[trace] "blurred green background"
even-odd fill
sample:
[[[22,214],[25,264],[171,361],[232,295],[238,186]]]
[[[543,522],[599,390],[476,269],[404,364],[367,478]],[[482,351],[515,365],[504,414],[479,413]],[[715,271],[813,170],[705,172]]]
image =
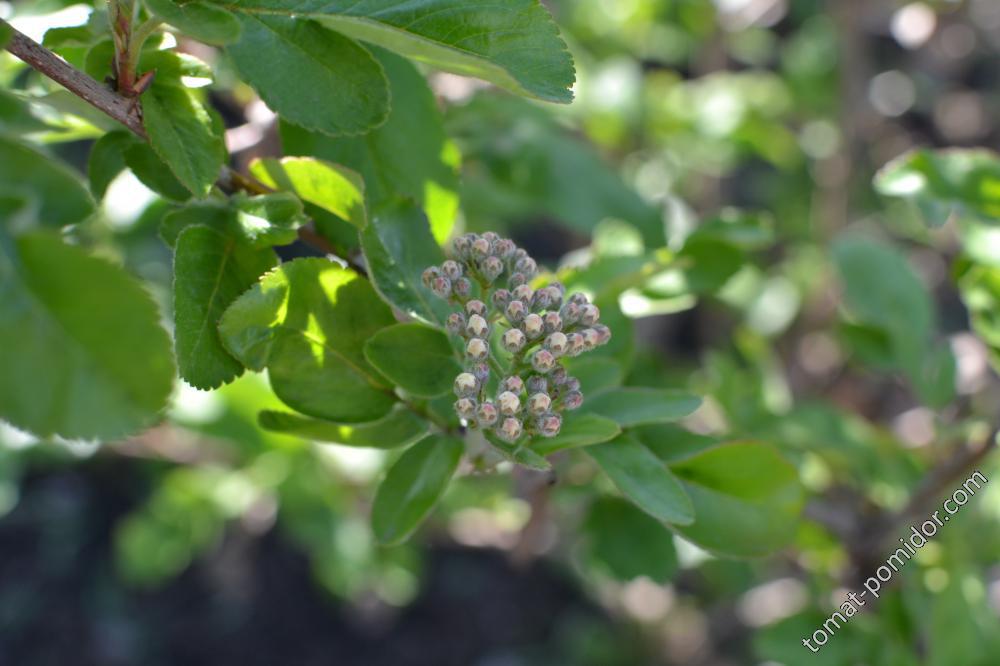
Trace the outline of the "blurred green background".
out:
[[[928,231],[914,207],[875,193],[875,170],[913,147],[998,145],[1000,4],[994,0],[903,2],[880,0],[554,0],[548,3],[577,62],[577,100],[567,108],[536,105],[453,75],[429,74],[462,157],[462,208],[465,229],[506,231],[549,268],[573,267],[584,252],[612,261],[666,245],[692,266],[623,293],[619,304],[635,321],[635,377],[650,385],[687,386],[708,397],[688,426],[709,438],[734,433],[775,443],[795,463],[811,497],[793,546],[760,560],[719,559],[648,524],[651,519],[617,498],[592,499],[593,469],[568,467],[553,488],[537,476],[503,474],[457,480],[429,525],[410,544],[385,550],[374,543],[366,520],[372,485],[387,463],[384,452],[324,445],[260,430],[256,413],[277,406],[263,379],[250,375],[212,394],[178,388],[167,423],[124,443],[42,442],[0,423],[0,664],[316,664],[428,666],[640,665],[991,665],[1000,663],[1000,485],[987,487],[895,579],[878,606],[856,617],[816,655],[800,644],[908,530],[878,535],[879,519],[901,506],[928,469],[955,454],[957,444],[992,437],[1000,392],[986,343],[969,332],[969,316],[952,276],[961,240],[952,225]],[[129,174],[115,179],[90,242],[151,283],[161,304],[169,302],[170,254],[155,232],[165,205]],[[296,145],[296,129],[278,127],[267,108],[203,45],[180,44],[216,66],[220,83],[209,97],[225,120],[236,165]],[[0,14],[29,35],[85,22],[90,8],[66,2],[0,2]],[[54,100],[46,111],[55,152],[75,165],[85,165],[93,134]],[[38,132],[37,118],[2,111],[7,131]],[[23,85],[26,72],[4,53],[0,79]],[[725,235],[690,236],[696,225],[725,228]],[[981,469],[991,480],[999,469],[987,458]]]

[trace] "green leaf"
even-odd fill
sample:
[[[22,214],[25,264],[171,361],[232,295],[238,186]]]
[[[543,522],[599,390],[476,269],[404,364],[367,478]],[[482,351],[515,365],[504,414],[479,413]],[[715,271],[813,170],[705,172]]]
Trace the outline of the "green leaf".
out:
[[[594,356],[585,357],[569,358],[566,366],[569,374],[580,380],[581,389],[585,395],[595,394],[604,390],[619,387],[623,380],[624,370],[621,363],[611,358]]]
[[[95,142],[91,149],[88,164],[88,174],[91,192],[98,200],[103,198],[110,183],[127,167],[124,153],[126,149],[138,143],[137,139],[130,133],[126,131],[113,131],[105,134]]]
[[[627,435],[623,435],[612,441],[588,447],[586,451],[626,497],[641,509],[660,521],[677,525],[687,525],[692,523],[695,515],[691,500],[673,473],[651,452],[635,439]]]
[[[691,414],[701,405],[701,399],[694,395],[674,390],[646,388],[625,387],[609,390],[597,395],[585,397],[583,409],[614,420],[624,427],[628,427],[653,423],[664,423],[678,420]]]
[[[366,49],[355,42],[312,21],[273,15],[284,12],[308,18],[299,2],[278,3],[270,12],[246,13],[258,9],[269,9],[244,2],[237,7],[243,31],[241,40],[227,48],[243,78],[255,88],[266,103],[288,121],[307,128],[334,135],[363,133],[383,123],[388,115],[390,103],[388,85],[381,67]]]
[[[10,40],[13,35],[13,29],[8,23],[4,22],[0,22],[0,48],[5,47]]]
[[[318,206],[360,229],[364,228],[367,223],[365,204],[364,183],[357,173],[339,165],[308,157],[286,157],[280,159],[270,158],[254,160],[250,166],[250,173],[268,187],[294,193],[304,201]]]
[[[374,208],[396,197],[404,196],[416,202],[426,213],[436,243],[443,243],[448,239],[456,219],[459,203],[459,152],[445,132],[442,117],[433,93],[421,73],[408,61],[382,49],[373,48],[373,54],[384,68],[390,84],[392,110],[386,123],[363,136],[355,137],[332,137],[284,123],[280,129],[286,154],[313,155],[349,167],[361,174],[365,183],[370,207]]]
[[[413,396],[429,398],[444,394],[451,390],[456,376],[462,371],[446,334],[439,329],[416,323],[403,323],[386,328],[378,332],[365,344],[364,353],[368,361],[386,377]]]
[[[714,437],[693,433],[676,424],[652,424],[638,427],[630,431],[634,436],[663,462],[669,464],[692,456],[721,442]]]
[[[191,199],[191,193],[177,178],[172,171],[148,143],[137,141],[125,148],[124,157],[126,164],[136,177],[147,187],[161,196],[172,201],[182,202]]]
[[[177,83],[158,77],[152,86],[142,97],[144,124],[152,147],[181,183],[196,196],[206,196],[219,175],[226,157],[221,121],[210,113],[195,97],[193,92]]]
[[[372,509],[372,524],[377,540],[386,545],[397,544],[405,540],[429,514],[435,504],[447,488],[460,460],[464,447],[461,440],[443,435],[430,435],[406,451],[392,466],[377,490]]]
[[[12,135],[21,135],[48,130],[50,126],[36,115],[28,100],[5,90],[0,90],[0,128]]]
[[[860,237],[846,237],[835,242],[832,254],[845,288],[844,299],[850,312],[864,324],[880,329],[886,333],[893,352],[891,361],[906,373],[924,400],[935,406],[944,406],[954,395],[953,363],[950,350],[940,346],[931,353],[935,319],[932,300],[928,291],[902,254],[892,247]]]
[[[338,0],[304,5],[296,0],[243,0],[236,9],[258,18],[280,15],[314,19],[344,35],[389,49],[407,57],[444,70],[489,81],[516,93],[554,102],[569,102],[572,98],[571,87],[575,78],[572,60],[549,14],[538,0],[421,0],[417,2],[401,3],[395,0],[374,0],[359,3],[352,0]],[[299,40],[305,50],[314,51],[307,41]],[[307,81],[313,78],[302,73],[302,78]]]
[[[583,447],[605,442],[615,438],[621,433],[621,429],[616,422],[596,414],[567,414],[560,432],[556,437],[539,439],[531,444],[531,449],[542,456],[546,456],[561,450]]]
[[[145,4],[155,16],[196,40],[215,45],[224,45],[238,40],[241,32],[239,21],[228,11],[204,2],[197,1],[181,2],[177,0],[145,0]]]
[[[293,409],[314,417],[348,423],[373,421],[386,415],[396,401],[389,385],[364,357],[363,345],[368,338],[395,321],[389,308],[381,302],[368,282],[353,272],[325,259],[308,258],[288,262],[263,277],[258,284],[232,304],[222,317],[219,328],[225,347],[248,368],[260,370],[266,367],[274,393]]]
[[[646,576],[659,583],[665,583],[671,579],[678,569],[677,553],[674,547],[672,533],[660,523],[622,499],[611,497],[602,497],[593,502],[583,526],[583,533],[586,539],[586,556],[591,566],[601,569],[619,581],[630,581],[641,576]]]
[[[954,212],[966,219],[995,224],[1000,218],[1000,154],[984,149],[964,149],[932,150],[920,149],[905,154],[885,165],[875,176],[874,184],[877,191],[886,196],[903,198],[914,202],[931,226],[941,226]]]
[[[28,146],[8,137],[0,136],[0,181],[5,191],[29,191],[39,203],[38,217],[48,226],[65,226],[81,222],[92,214],[95,208],[94,201],[76,173],[60,162]]]
[[[298,436],[318,441],[329,442],[350,446],[384,449],[399,448],[410,444],[425,436],[429,429],[428,422],[406,408],[398,407],[379,420],[367,423],[347,424],[315,419],[299,415],[273,411],[264,411],[259,414],[259,424],[265,429]]]
[[[0,418],[42,436],[112,439],[122,437],[152,424],[165,406],[173,384],[174,366],[167,333],[159,324],[159,312],[145,289],[117,267],[63,242],[53,233],[28,233],[12,241],[3,238],[0,230],[0,361]]]
[[[750,557],[767,554],[788,544],[795,534],[802,501],[802,493],[795,468],[785,461],[773,446],[752,441],[727,444],[712,448],[670,467],[682,482],[694,505],[696,519],[693,524],[675,528],[681,535],[702,547],[721,554]]]
[[[254,249],[222,231],[199,225],[185,228],[177,240],[174,259],[174,304],[175,342],[180,375],[193,387],[205,390],[213,389],[238,377],[243,371],[243,366],[224,349],[216,326],[228,306],[256,283],[259,277],[277,264],[277,256],[268,249]]]
[[[450,306],[423,285],[421,277],[423,270],[432,265],[438,265],[444,261],[444,254],[431,235],[426,218],[414,204],[400,200],[375,210],[368,226],[360,233],[361,245],[369,267],[373,284],[386,301],[407,315],[430,323],[443,324],[451,310]]]
[[[266,195],[247,196],[240,194],[233,196],[230,203],[234,211],[236,224],[242,237],[258,248],[292,244],[297,238],[297,229],[307,223],[301,201],[292,194],[280,192]]]
[[[259,248],[291,244],[297,237],[296,229],[306,222],[301,203],[293,195],[284,193],[254,196],[234,195],[228,202],[208,201],[196,201],[165,215],[160,227],[160,234],[166,244],[173,247],[180,233],[186,228],[193,225],[203,225],[242,239],[254,247]]]

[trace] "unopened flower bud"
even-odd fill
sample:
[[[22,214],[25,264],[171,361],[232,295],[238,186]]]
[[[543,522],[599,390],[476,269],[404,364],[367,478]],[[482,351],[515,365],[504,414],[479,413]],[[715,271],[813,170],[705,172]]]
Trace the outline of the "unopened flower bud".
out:
[[[566,325],[572,325],[578,322],[581,312],[580,306],[574,303],[570,302],[565,304],[564,304],[560,310],[560,314],[562,319]]]
[[[486,320],[480,315],[476,314],[471,316],[466,327],[467,332],[474,337],[485,338],[489,331],[489,326]]]
[[[544,331],[549,334],[562,329],[562,320],[558,312],[546,312],[543,317],[544,327]]]
[[[538,375],[531,375],[526,383],[527,388],[529,393],[543,393],[547,392],[548,382],[546,377]]]
[[[478,392],[479,384],[476,378],[473,374],[467,372],[463,372],[456,377],[454,384],[454,392],[459,397],[472,397]]]
[[[558,414],[549,413],[541,416],[536,420],[536,427],[539,434],[543,437],[550,438],[558,435],[561,429],[562,419]]]
[[[486,305],[480,300],[474,299],[467,302],[465,306],[466,312],[470,315],[477,315],[484,316],[486,312]]]
[[[515,415],[519,412],[521,407],[519,397],[512,392],[508,391],[504,391],[498,395],[497,401],[501,413],[507,416],[511,416]]]
[[[452,282],[446,277],[442,276],[438,276],[431,281],[430,289],[432,290],[434,294],[441,298],[446,299],[450,297],[452,293]]]
[[[573,391],[580,391],[580,383],[579,379],[573,376],[566,376],[562,384],[565,390],[572,392]]]
[[[524,303],[518,300],[512,300],[507,306],[505,312],[506,317],[511,324],[516,324],[522,321],[527,313],[527,309],[524,304]]]
[[[495,307],[501,310],[505,309],[511,300],[511,293],[506,289],[499,289],[494,291],[492,296],[493,302]]]
[[[477,404],[473,399],[467,397],[465,398],[461,398],[454,403],[454,407],[456,412],[462,419],[469,420],[473,419],[475,415]]]
[[[547,412],[551,404],[551,399],[549,395],[545,393],[535,393],[528,398],[528,410],[533,414],[537,416]]]
[[[536,310],[544,310],[550,306],[551,302],[551,295],[546,287],[535,292],[532,299],[532,308]]]
[[[581,306],[585,305],[589,303],[589,301],[586,295],[580,292],[575,292],[568,297],[568,302]]]
[[[506,417],[496,431],[496,434],[502,439],[508,442],[514,442],[520,437],[523,429],[522,423],[517,419],[513,417]]]
[[[534,339],[539,337],[543,333],[544,323],[542,317],[534,313],[532,313],[525,316],[523,323],[523,328],[525,333],[529,339]]]
[[[505,260],[511,257],[517,249],[515,244],[510,239],[499,239],[494,245],[494,254],[501,259]]]
[[[557,357],[565,354],[568,348],[568,340],[566,335],[558,331],[549,335],[546,339],[544,345],[549,350]]]
[[[569,391],[562,399],[562,405],[565,410],[574,410],[580,407],[583,401],[583,394],[579,391]]]
[[[497,422],[499,415],[497,408],[492,402],[487,401],[480,404],[477,409],[475,414],[478,424],[482,427],[491,427]]]
[[[490,375],[490,369],[488,363],[482,363],[473,364],[470,370],[471,372],[479,382],[479,386],[485,386]]]
[[[504,349],[513,354],[522,350],[526,343],[526,337],[522,331],[516,328],[514,329],[510,329],[503,334],[502,338],[502,342]]]
[[[533,276],[537,273],[537,264],[531,257],[526,257],[516,261],[514,269],[515,271],[523,273],[529,278]]]
[[[433,266],[423,270],[421,277],[424,286],[430,288],[434,280],[441,275],[439,267]]]
[[[597,324],[592,328],[598,333],[598,345],[603,345],[608,343],[612,336],[610,328],[602,324]]]
[[[471,338],[467,344],[466,349],[466,353],[469,358],[475,361],[481,361],[487,358],[489,351],[487,343],[482,338]]]
[[[463,276],[462,266],[454,260],[447,260],[442,264],[441,268],[442,274],[454,281]]]
[[[600,316],[600,312],[598,307],[592,304],[587,304],[582,307],[581,312],[580,321],[583,325],[592,326],[598,322]]]
[[[549,375],[549,380],[555,385],[560,385],[566,382],[567,376],[566,368],[559,364]]]
[[[464,333],[466,322],[464,315],[459,312],[454,312],[449,315],[446,321],[446,327],[449,332],[453,334],[460,335]]]
[[[527,251],[522,248],[517,248],[513,256],[515,262],[528,257]]]
[[[509,288],[513,289],[519,286],[526,284],[527,278],[524,274],[519,272],[515,272],[510,276],[508,280],[508,284]]]
[[[503,273],[504,267],[503,262],[497,257],[493,256],[489,256],[480,264],[481,271],[488,281],[492,283],[494,281]]]
[[[569,348],[567,352],[569,356],[577,356],[584,351],[585,345],[583,336],[579,333],[572,333],[567,336]]]
[[[519,395],[524,389],[524,382],[518,375],[512,375],[502,380],[500,387],[500,392],[507,391]]]
[[[491,248],[491,244],[487,239],[480,237],[475,240],[471,245],[470,255],[477,259],[481,260],[490,254]]]
[[[470,249],[472,239],[466,234],[455,239],[453,243],[453,247],[455,254],[461,258],[466,258]]]
[[[595,348],[598,344],[599,340],[599,336],[596,330],[592,328],[587,328],[580,333],[583,338],[584,344],[584,350],[589,351]]]
[[[482,234],[482,238],[486,240],[490,243],[491,247],[500,239],[499,235],[495,232],[491,231],[487,231]]]
[[[534,292],[530,286],[526,284],[523,284],[516,287],[512,290],[512,294],[513,298],[521,301],[527,304],[531,303]]]
[[[462,298],[468,297],[471,293],[471,283],[466,277],[461,277],[453,282],[453,290],[456,295]]]
[[[532,367],[538,372],[544,374],[552,370],[556,362],[554,355],[549,351],[545,349],[540,349],[533,354],[531,358]]]
[[[563,290],[558,287],[551,285],[547,289],[549,296],[549,303],[548,307],[556,309],[560,308],[562,304],[563,294]]]

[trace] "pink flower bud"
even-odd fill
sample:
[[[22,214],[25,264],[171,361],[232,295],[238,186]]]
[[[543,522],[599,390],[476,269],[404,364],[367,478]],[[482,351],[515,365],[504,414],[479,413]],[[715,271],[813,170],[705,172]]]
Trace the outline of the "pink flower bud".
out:
[[[490,254],[491,248],[491,243],[487,239],[480,237],[471,243],[471,249],[470,254],[474,257],[481,260]]]
[[[478,361],[483,361],[488,357],[489,351],[487,343],[482,338],[471,338],[467,344],[466,349],[466,354],[471,360]]]
[[[597,331],[591,328],[587,328],[580,333],[583,338],[584,344],[584,348],[587,352],[593,349],[598,345],[599,337]]]
[[[535,313],[531,313],[524,318],[523,327],[525,333],[529,339],[534,339],[539,337],[543,333],[544,323],[542,317]]]
[[[519,398],[513,393],[509,391],[504,391],[498,396],[497,401],[501,413],[507,416],[514,416],[519,412],[521,407]]]
[[[524,390],[524,382],[518,375],[512,375],[502,380],[500,387],[500,391],[508,391],[518,395]]]
[[[527,278],[523,273],[515,272],[510,276],[508,280],[508,284],[509,288],[513,289],[519,286],[526,284]]]
[[[460,312],[456,312],[449,315],[446,321],[446,329],[453,334],[460,335],[464,333],[466,322],[465,317]]]
[[[535,415],[540,415],[548,411],[551,404],[551,397],[545,393],[535,393],[528,398],[528,410]]]
[[[483,316],[486,312],[486,305],[480,300],[474,299],[467,302],[465,306],[466,312],[470,315],[478,315]]]
[[[567,352],[569,356],[577,356],[584,351],[585,345],[583,336],[579,333],[572,333],[567,336],[569,347]]]
[[[430,288],[435,278],[439,277],[441,274],[439,268],[433,266],[424,270],[421,276],[424,286]]]
[[[592,326],[598,322],[600,316],[600,312],[598,307],[592,304],[582,306],[580,320],[583,325]]]
[[[479,386],[485,386],[490,376],[490,369],[488,363],[475,363],[470,370],[471,372],[479,382]]]
[[[555,368],[549,375],[550,381],[555,385],[560,385],[564,383],[567,379],[567,373],[565,368],[560,365]]]
[[[501,310],[505,309],[511,300],[511,293],[506,289],[499,289],[494,291],[492,297],[493,303],[495,307]]]
[[[453,243],[453,247],[455,254],[462,258],[467,257],[473,239],[468,235],[463,235],[463,236],[456,238]]]
[[[487,401],[480,404],[476,411],[476,417],[478,424],[482,427],[489,427],[494,425],[497,421],[499,415],[497,408],[492,402]]]
[[[562,402],[564,409],[569,410],[574,410],[580,407],[583,401],[583,394],[579,391],[571,391],[563,397]]]
[[[545,349],[541,349],[533,353],[531,360],[532,367],[538,372],[544,374],[552,370],[555,364],[556,360],[553,354],[549,351]]]
[[[612,336],[610,328],[602,324],[598,324],[592,327],[598,333],[598,345],[602,345],[606,344],[610,341]]]
[[[433,293],[440,298],[446,299],[450,297],[452,293],[452,285],[450,280],[443,276],[438,276],[432,280],[430,287]]]
[[[580,382],[578,378],[571,376],[566,376],[563,382],[563,385],[566,390],[571,392],[580,390]]]
[[[442,264],[441,269],[442,273],[451,280],[455,280],[463,276],[463,270],[460,264],[453,260],[447,260]]]
[[[575,292],[568,297],[568,302],[573,303],[581,307],[589,303],[588,298],[584,294],[579,292]]]
[[[525,257],[516,261],[514,269],[518,272],[524,273],[528,277],[534,276],[537,272],[537,265],[535,261],[529,257]]]
[[[524,304],[524,303],[518,300],[512,300],[507,306],[505,313],[508,320],[511,324],[516,324],[522,321],[527,313],[527,309]]]
[[[467,372],[463,372],[456,377],[454,384],[454,392],[459,397],[471,397],[478,392],[479,385],[476,377],[472,374]]]
[[[562,330],[562,320],[558,312],[546,312],[543,317],[544,325],[544,329],[546,333],[551,333]]]
[[[539,434],[543,437],[550,438],[558,435],[561,429],[562,419],[560,415],[551,413],[540,416],[535,423]]]
[[[485,338],[489,331],[489,326],[486,320],[482,316],[475,314],[470,317],[465,330],[474,337]]]
[[[504,269],[503,262],[498,258],[494,256],[490,256],[483,260],[481,267],[481,271],[488,281],[492,283],[494,281],[501,275]]]
[[[548,382],[546,377],[538,375],[531,375],[526,384],[527,390],[531,393],[543,393],[547,392]]]
[[[514,442],[521,436],[523,429],[522,423],[517,419],[513,417],[506,417],[497,430],[496,433],[500,438],[508,442]]]
[[[505,260],[511,257],[517,249],[515,244],[510,239],[501,239],[494,244],[494,253],[501,259]]]
[[[465,397],[467,398],[461,398],[454,403],[455,412],[463,419],[470,420],[474,418],[477,406],[475,400]]]
[[[533,297],[534,291],[528,284],[522,284],[512,289],[512,297],[527,304],[531,302]]]
[[[557,357],[565,354],[568,348],[568,340],[566,335],[561,332],[554,332],[547,337],[545,341],[544,346],[553,353]]]
[[[581,314],[581,310],[579,305],[570,302],[563,305],[560,311],[561,318],[567,325],[571,325],[577,323]]]
[[[462,298],[468,297],[471,293],[471,283],[466,277],[461,277],[453,282],[453,290],[456,295]]]
[[[510,329],[502,335],[502,342],[504,349],[513,354],[519,352],[524,348],[526,341],[526,337],[523,332],[518,329]]]

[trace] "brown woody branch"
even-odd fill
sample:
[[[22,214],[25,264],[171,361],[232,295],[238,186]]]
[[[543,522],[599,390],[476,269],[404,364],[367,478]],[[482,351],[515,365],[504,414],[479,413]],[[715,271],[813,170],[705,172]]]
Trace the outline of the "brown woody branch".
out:
[[[136,99],[122,96],[66,62],[57,55],[34,41],[5,22],[0,19],[0,23],[12,31],[12,36],[5,48],[9,52],[49,78],[55,81],[100,111],[122,124],[144,140],[146,135],[141,116],[141,108]]]

